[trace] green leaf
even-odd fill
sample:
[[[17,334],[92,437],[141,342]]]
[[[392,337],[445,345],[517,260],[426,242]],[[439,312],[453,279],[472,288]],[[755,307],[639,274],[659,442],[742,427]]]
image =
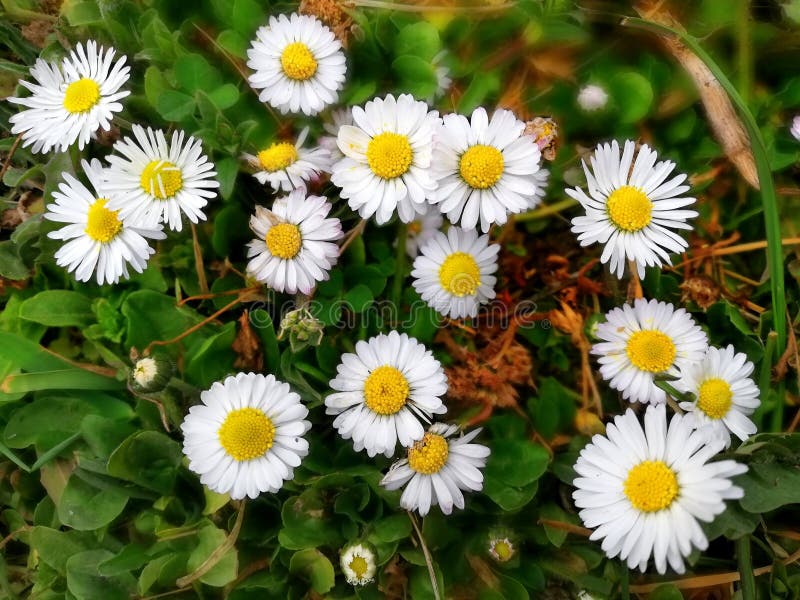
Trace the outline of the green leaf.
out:
[[[487,463],[486,472],[487,476],[498,480],[513,486],[521,487],[536,481],[546,471],[550,456],[546,449],[540,445],[522,439],[500,439],[493,440],[491,446],[492,452]]]
[[[765,513],[785,505],[800,503],[800,469],[795,465],[776,463],[757,464],[751,465],[748,472],[736,478],[735,483],[744,489],[744,497],[739,501],[744,510],[756,514]]]
[[[197,90],[207,91],[216,88],[221,82],[221,77],[218,71],[208,63],[208,62],[201,54],[190,53],[179,57],[175,62],[173,69],[177,83],[185,92],[193,93]]]
[[[150,65],[145,72],[144,81],[145,93],[147,100],[152,106],[156,106],[159,98],[169,89],[169,85],[163,73],[157,66]]]
[[[232,24],[234,28],[243,38],[248,40],[252,38],[257,28],[266,20],[264,9],[254,0],[234,0],[233,5]]]
[[[93,535],[88,533],[73,531],[62,532],[48,527],[36,526],[31,530],[30,541],[32,549],[35,549],[40,560],[63,575],[66,570],[66,564],[69,558],[96,545],[96,541]]]
[[[211,101],[218,109],[223,110],[227,109],[235,105],[238,101],[240,97],[240,93],[238,88],[235,84],[227,83],[208,93],[208,96]]]
[[[401,29],[395,39],[394,50],[395,56],[411,55],[424,59],[429,65],[441,48],[441,44],[438,31],[434,25],[426,21],[421,21],[406,26]]]
[[[224,543],[227,537],[227,533],[210,523],[199,530],[197,544],[189,557],[187,568],[190,573],[197,569],[215,550]],[[222,587],[235,579],[238,572],[238,553],[235,547],[231,547],[214,566],[199,579],[203,583],[215,587]]]
[[[647,78],[635,71],[622,71],[615,74],[610,81],[610,92],[619,113],[621,123],[636,123],[645,117],[649,112],[654,99],[654,94],[651,84]]]
[[[308,578],[311,584],[311,588],[318,594],[324,594],[330,591],[333,587],[335,583],[335,577],[333,565],[328,558],[315,548],[296,551],[290,559],[289,572],[296,575],[302,575]]]
[[[368,309],[373,302],[373,294],[369,287],[363,284],[358,284],[352,288],[345,294],[344,299],[347,306],[356,313],[359,314]]]
[[[149,290],[139,290],[130,294],[122,304],[121,311],[128,321],[127,325],[126,346],[133,346],[142,349],[154,340],[168,340],[178,335],[201,320],[195,313],[187,309],[177,307],[175,298]]]
[[[679,589],[673,584],[665,584],[657,587],[648,595],[648,600],[683,600],[683,595]]]
[[[338,547],[343,541],[334,520],[325,516],[325,506],[317,490],[310,488],[300,495],[289,498],[284,504],[281,513],[283,527],[279,533],[279,540],[282,547],[292,550],[300,550],[322,546],[329,546]]]
[[[61,522],[67,526],[80,531],[85,531],[98,529],[112,522],[125,508],[128,498],[118,490],[112,489],[105,490],[96,488],[81,479],[74,473],[70,478],[58,502],[58,515]]]
[[[110,475],[135,483],[143,487],[157,491],[165,495],[171,492],[182,456],[180,444],[162,433],[147,430],[135,433],[126,439],[109,457],[107,469]]]
[[[392,515],[375,522],[374,527],[374,534],[379,541],[386,543],[396,541],[407,538],[410,535],[412,526],[410,520],[406,514]]]
[[[72,27],[76,27],[94,24],[102,21],[102,16],[96,2],[88,0],[84,1],[65,3],[63,9],[63,15]]]
[[[112,552],[102,549],[92,549],[72,555],[66,562],[67,589],[78,599],[128,600],[135,587],[135,579],[128,573],[122,573],[115,576],[103,576],[98,571],[98,565],[114,556]]]
[[[215,381],[223,379],[225,375],[234,370],[233,365],[236,356],[231,347],[236,336],[236,322],[228,322],[219,331],[201,342],[195,347],[190,348],[189,354],[190,358],[186,365],[185,376],[189,382],[202,388],[208,387]]]
[[[432,64],[417,56],[411,55],[403,55],[395,59],[392,63],[392,68],[399,78],[399,85],[403,91],[410,93],[416,97],[425,98],[433,95],[436,90],[438,85],[435,70]]]
[[[39,293],[25,301],[20,308],[19,316],[23,319],[52,327],[64,327],[68,326],[85,327],[95,322],[95,316],[92,310],[92,300],[77,292],[62,290],[47,290]]]
[[[458,102],[458,111],[463,114],[470,114],[477,107],[485,103],[490,95],[496,93],[500,88],[500,79],[497,73],[492,71],[475,74],[470,83]]]
[[[277,372],[280,366],[280,351],[273,322],[269,314],[263,309],[255,309],[250,314],[250,323],[260,339],[264,356],[264,370],[271,372]]]
[[[227,157],[215,162],[217,174],[217,179],[220,184],[220,194],[224,200],[228,200],[233,193],[238,175],[239,171],[239,162],[237,158],[233,157]]]
[[[166,90],[158,97],[155,104],[156,108],[163,118],[168,121],[179,122],[191,115],[194,111],[196,104],[193,97],[181,92],[170,90]]]
[[[217,42],[221,47],[234,56],[242,59],[246,58],[246,52],[250,41],[235,31],[231,30],[224,30],[217,36]]]
[[[230,203],[219,210],[214,220],[214,229],[212,235],[212,246],[219,257],[227,257],[239,251],[253,237],[248,226],[249,216],[238,203]]]
[[[30,271],[18,254],[15,245],[10,241],[0,242],[0,276],[13,280],[22,280],[27,279],[30,275]]]
[[[61,369],[63,370],[31,373],[24,373],[8,375],[2,382],[2,391],[8,394],[47,390],[116,390],[125,388],[124,383],[115,379],[82,369]]]
[[[531,501],[535,495],[538,488],[538,484],[534,483],[521,488],[512,487],[496,479],[487,476],[484,487],[483,493],[504,510],[511,512],[519,510]]]

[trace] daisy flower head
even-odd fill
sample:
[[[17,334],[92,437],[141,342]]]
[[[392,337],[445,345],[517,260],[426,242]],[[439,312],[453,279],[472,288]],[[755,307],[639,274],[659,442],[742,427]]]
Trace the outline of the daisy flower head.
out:
[[[416,101],[411,95],[403,94],[396,98],[390,94],[383,98],[374,98],[363,107],[352,107],[353,124],[339,127],[337,141],[344,158],[333,165],[332,183],[341,188],[341,197],[348,199],[349,206],[365,219],[375,215],[378,225],[386,223],[397,210],[401,222],[409,223],[425,209],[426,197],[430,197],[436,186],[430,174],[434,136],[441,122],[437,111],[430,111],[426,102]]]
[[[420,254],[414,261],[411,274],[414,288],[427,304],[443,315],[455,319],[477,316],[479,306],[495,298],[494,286],[496,282],[497,256],[500,248],[499,244],[490,244],[488,235],[480,235],[474,230],[466,230],[453,226],[445,233],[437,231],[421,249]]]
[[[327,218],[332,206],[323,196],[306,196],[306,190],[301,188],[292,192],[289,196],[276,200],[271,211],[256,205],[256,211],[250,220],[250,228],[259,237],[248,244],[248,273],[260,282],[279,292],[309,294],[317,282],[328,280],[330,270],[338,261],[339,249],[337,242],[343,235],[341,224],[338,218]]]
[[[505,563],[511,560],[517,553],[517,544],[512,535],[505,532],[498,532],[490,534],[488,541],[488,553],[497,563]]]
[[[304,186],[308,181],[324,172],[329,172],[332,164],[330,153],[327,149],[321,147],[308,149],[302,147],[308,133],[307,127],[302,130],[295,143],[286,141],[282,142],[275,142],[260,151],[255,155],[245,154],[244,158],[257,170],[253,175],[262,184],[268,184],[276,191],[290,191]]]
[[[668,180],[676,165],[670,161],[657,161],[657,153],[645,144],[636,152],[636,143],[630,140],[626,141],[622,153],[616,140],[608,144],[599,144],[590,160],[591,169],[583,162],[589,195],[580,187],[565,190],[567,194],[580,203],[587,214],[572,219],[572,231],[577,234],[581,247],[599,243],[604,245],[600,262],[609,263],[611,271],[622,279],[627,260],[634,261],[640,278],[645,276],[645,267],[671,264],[669,252],[680,253],[688,247],[688,243],[673,230],[678,229],[690,230],[691,226],[685,221],[698,215],[696,211],[682,209],[696,202],[695,197],[683,196],[691,187],[683,184],[687,175],[679,174]]]
[[[420,420],[429,422],[433,415],[446,413],[441,397],[447,392],[447,381],[441,364],[425,346],[404,334],[393,331],[388,334],[382,334],[356,344],[355,352],[342,355],[341,362],[337,367],[337,376],[329,383],[334,392],[325,399],[326,415],[337,415],[332,424],[344,439],[352,439],[355,451],[366,450],[369,457],[382,453],[387,457],[393,456],[397,440],[405,448],[422,438],[425,432]]]
[[[444,62],[448,54],[446,50],[442,50],[432,58],[431,64],[434,68],[434,72],[436,77],[436,88],[431,96],[427,100],[430,105],[444,96],[450,88],[452,84],[452,79],[450,76],[450,70]]]
[[[736,353],[732,345],[723,349],[710,347],[701,361],[690,363],[681,369],[680,378],[673,384],[678,391],[693,393],[695,402],[681,402],[679,406],[687,412],[686,418],[695,427],[706,433],[711,437],[722,439],[727,447],[731,446],[731,432],[743,441],[758,431],[756,425],[748,418],[760,404],[759,390],[751,377],[755,367],[743,353]]]
[[[684,560],[694,547],[704,551],[709,543],[698,521],[709,522],[725,510],[725,500],[742,498],[743,490],[732,483],[730,478],[746,471],[747,467],[731,460],[707,462],[723,448],[723,441],[707,442],[706,436],[695,430],[685,415],[676,415],[667,423],[665,405],[647,407],[643,427],[631,409],[607,425],[606,436],[597,434],[581,452],[574,468],[578,476],[574,481],[573,497],[584,525],[593,530],[590,540],[602,540],[602,548],[610,559],[618,556],[630,567],[644,572],[650,558],[654,558],[656,570],[663,575],[668,564],[678,573],[684,573]]]
[[[355,586],[362,586],[371,583],[374,579],[377,569],[375,549],[368,543],[356,543],[350,545],[343,549],[340,555],[340,566],[348,584]]]
[[[455,425],[436,423],[431,426],[427,433],[408,450],[407,458],[396,461],[381,481],[381,485],[392,491],[405,486],[400,502],[401,507],[410,511],[416,510],[422,516],[427,515],[432,505],[438,503],[443,514],[450,515],[454,507],[464,509],[464,497],[461,490],[480,491],[483,486],[483,475],[481,471],[490,455],[490,448],[470,442],[480,433],[481,427],[459,437],[451,437],[460,429]]]
[[[110,209],[108,191],[104,185],[104,171],[100,162],[95,158],[91,163],[83,160],[81,164],[90,184],[86,186],[68,173],[62,173],[63,180],[53,194],[53,203],[48,205],[48,210],[44,217],[49,220],[67,224],[60,229],[48,233],[48,237],[66,242],[55,254],[57,264],[75,275],[76,279],[83,282],[89,281],[94,273],[98,284],[115,284],[122,278],[128,279],[128,265],[139,273],[143,272],[150,257],[155,251],[148,243],[148,239],[165,239],[161,224],[145,227],[120,216],[119,211]]]
[[[597,326],[596,336],[601,341],[593,346],[591,352],[599,357],[601,377],[610,382],[611,388],[622,392],[623,397],[631,402],[652,403],[662,403],[666,401],[666,393],[655,385],[655,376],[664,374],[675,376],[688,366],[702,360],[708,347],[707,335],[683,308],[676,310],[672,304],[639,298],[635,300],[633,306],[627,304],[613,309],[606,314],[606,321]]]
[[[422,215],[417,215],[415,219],[408,224],[406,239],[406,252],[409,257],[414,258],[418,255],[420,248],[433,238],[440,229],[443,223],[443,219],[442,215],[437,208],[427,205],[425,211]]]
[[[482,231],[487,232],[493,223],[504,224],[509,214],[522,212],[531,204],[537,193],[538,180],[535,174],[540,170],[541,153],[531,137],[522,135],[526,125],[509,110],[497,109],[490,120],[485,109],[479,106],[472,114],[471,119],[459,114],[445,114],[434,152],[432,172],[439,185],[431,199],[450,220],[466,229],[474,229],[479,221]]]
[[[214,384],[200,395],[201,404],[191,407],[181,426],[184,437],[183,451],[189,461],[189,469],[199,475],[201,483],[217,493],[229,493],[232,499],[255,498],[261,493],[275,493],[283,486],[283,482],[293,479],[293,471],[308,453],[308,443],[303,437],[312,425],[305,418],[309,411],[302,403],[299,395],[291,390],[288,384],[276,380],[274,376],[249,373],[239,373]]]
[[[314,115],[337,100],[339,91],[344,84],[346,69],[345,58],[341,44],[330,29],[314,16],[295,14],[271,16],[268,26],[259,27],[247,53],[248,57],[247,66],[255,72],[247,79],[251,86],[259,92],[259,99],[279,110],[282,114],[302,112],[307,115]]]
[[[125,55],[114,61],[115,49],[98,47],[96,41],[90,40],[84,45],[80,43],[64,58],[61,66],[38,59],[29,72],[36,83],[20,81],[21,85],[31,91],[31,95],[25,98],[9,97],[8,101],[28,108],[9,118],[12,125],[12,134],[22,134],[23,147],[31,146],[34,153],[44,153],[54,149],[62,152],[77,141],[79,149],[83,149],[98,129],[109,131],[114,114],[122,110],[122,105],[119,101],[129,95],[129,91],[120,89],[129,79],[129,67],[125,65]]]
[[[174,131],[168,143],[163,131],[133,125],[133,138],[125,137],[114,144],[115,154],[108,157],[109,167],[106,171],[106,186],[113,196],[108,207],[119,211],[123,218],[129,217],[150,227],[162,221],[173,231],[182,231],[182,213],[194,224],[206,218],[203,210],[209,199],[216,197],[219,183],[215,178],[214,166],[203,153],[201,141],[190,136],[186,141],[184,131]]]
[[[790,130],[790,132],[794,138],[800,141],[800,115],[794,117]]]

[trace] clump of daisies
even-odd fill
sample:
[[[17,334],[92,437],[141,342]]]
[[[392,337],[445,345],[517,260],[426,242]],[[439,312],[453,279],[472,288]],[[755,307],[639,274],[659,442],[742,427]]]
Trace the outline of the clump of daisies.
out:
[[[364,586],[374,581],[377,568],[375,550],[373,546],[365,542],[359,542],[350,544],[341,550],[340,557],[340,566],[348,584],[355,586]]]

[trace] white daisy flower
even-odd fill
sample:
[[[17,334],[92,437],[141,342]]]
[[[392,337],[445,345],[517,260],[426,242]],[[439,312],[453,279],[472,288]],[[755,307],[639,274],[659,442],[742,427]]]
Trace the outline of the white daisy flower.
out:
[[[606,321],[597,326],[596,337],[602,341],[593,346],[591,352],[599,356],[600,370],[603,379],[610,381],[611,388],[622,392],[622,396],[631,402],[662,403],[666,401],[666,393],[654,384],[654,376],[664,374],[678,377],[680,371],[692,364],[702,360],[708,347],[707,335],[683,308],[675,310],[673,305],[653,300],[635,299],[633,307],[627,304],[613,309],[606,314]]]
[[[405,486],[400,502],[401,507],[410,511],[416,510],[422,517],[427,514],[432,504],[438,503],[443,514],[450,515],[454,507],[464,509],[464,497],[461,490],[480,491],[483,486],[483,475],[481,470],[485,465],[491,449],[483,445],[469,443],[480,433],[481,427],[465,435],[455,438],[451,437],[460,429],[455,425],[436,423],[431,426],[427,433],[408,450],[407,458],[397,461],[383,478],[380,484],[390,490],[395,490]]]
[[[644,278],[646,265],[660,267],[663,263],[672,264],[668,252],[680,253],[688,247],[688,243],[672,229],[692,229],[685,221],[698,215],[695,210],[680,210],[696,202],[696,198],[682,195],[690,189],[688,185],[680,185],[687,179],[684,173],[667,180],[676,165],[670,161],[657,161],[657,153],[645,145],[641,145],[634,163],[635,142],[627,140],[621,156],[618,141],[599,145],[591,159],[591,171],[583,161],[589,194],[578,187],[564,191],[580,203],[587,213],[572,220],[572,231],[578,235],[581,247],[597,243],[605,245],[600,262],[610,264],[611,271],[621,278],[625,272],[626,260],[635,261],[640,278]]]
[[[516,553],[516,545],[509,537],[506,536],[502,537],[490,537],[488,544],[488,551],[490,556],[496,561],[500,563],[505,563],[512,559]]]
[[[337,100],[339,91],[344,84],[346,68],[345,59],[340,42],[331,30],[314,16],[294,14],[269,17],[269,25],[257,29],[256,36],[247,52],[248,58],[247,64],[254,72],[248,79],[251,86],[260,91],[259,99],[279,110],[282,114],[302,112],[307,115],[314,115]]]
[[[98,129],[109,131],[114,114],[122,110],[122,104],[118,101],[130,94],[127,90],[119,90],[129,79],[129,67],[125,65],[126,57],[122,56],[114,63],[115,49],[98,48],[95,41],[89,40],[85,47],[79,42],[69,56],[64,58],[61,66],[38,59],[30,71],[35,83],[23,81],[18,82],[32,92],[31,96],[23,98],[15,97],[7,98],[11,102],[28,108],[9,118],[12,125],[12,134],[22,134],[23,147],[32,146],[33,153],[48,152],[52,148],[63,152],[77,140],[79,149],[83,149]]]
[[[214,164],[203,154],[201,141],[190,136],[184,143],[184,131],[174,131],[169,144],[162,130],[145,129],[139,125],[133,125],[133,138],[125,137],[115,143],[114,150],[123,156],[112,155],[107,158],[110,166],[106,171],[106,186],[112,195],[109,207],[119,211],[123,218],[129,217],[150,227],[163,221],[174,231],[182,231],[182,212],[193,223],[206,219],[203,209],[210,199],[216,198],[219,183],[215,178]]]
[[[424,213],[416,217],[413,221],[408,224],[405,246],[408,257],[414,258],[418,255],[420,248],[427,244],[439,231],[443,223],[443,216],[435,207],[427,206]]]
[[[606,435],[594,435],[591,443],[582,450],[574,468],[579,477],[575,478],[573,497],[584,525],[593,530],[590,540],[603,540],[602,548],[610,559],[618,556],[630,567],[644,572],[652,555],[658,573],[664,574],[668,563],[678,573],[684,573],[684,558],[690,554],[693,546],[704,551],[709,543],[698,521],[709,522],[725,510],[725,500],[742,498],[743,490],[732,483],[730,478],[745,472],[747,467],[730,460],[707,462],[725,446],[722,441],[707,443],[705,435],[694,430],[685,415],[675,415],[667,426],[665,405],[648,407],[644,416],[644,429],[631,409],[607,425]]]
[[[450,69],[442,63],[447,54],[447,50],[443,50],[433,57],[432,62],[437,82],[437,86],[432,96],[427,99],[427,103],[431,104],[445,95],[452,85],[452,79],[450,76]]]
[[[97,284],[115,284],[122,278],[129,278],[128,264],[138,273],[144,272],[149,257],[156,252],[150,247],[146,238],[159,240],[165,238],[161,225],[145,227],[120,216],[118,211],[109,209],[109,193],[103,182],[104,171],[100,162],[96,158],[90,163],[84,160],[80,163],[90,183],[90,189],[68,173],[62,173],[63,180],[53,194],[54,203],[48,205],[48,212],[43,216],[48,220],[68,224],[60,229],[48,233],[49,238],[67,241],[55,254],[57,264],[74,273],[77,281],[88,282],[95,272]]]
[[[189,461],[189,469],[200,475],[200,482],[217,493],[229,493],[232,499],[255,498],[262,492],[273,493],[281,489],[284,481],[293,480],[294,470],[308,453],[308,443],[303,437],[312,425],[305,418],[308,412],[299,395],[291,390],[288,384],[276,380],[274,376],[249,373],[239,373],[214,384],[200,395],[201,404],[191,407],[181,426],[184,437],[183,451]]]
[[[609,97],[606,91],[601,86],[594,84],[589,84],[582,87],[579,91],[577,98],[577,102],[581,109],[587,112],[591,112],[600,110],[606,107]]]
[[[446,413],[441,397],[447,392],[446,378],[441,365],[425,347],[415,339],[392,330],[388,335],[382,334],[356,344],[355,353],[344,353],[337,368],[337,376],[329,384],[336,392],[326,397],[326,415],[336,415],[333,425],[344,439],[352,439],[355,451],[366,450],[370,457],[383,453],[387,458],[393,455],[397,441],[406,448],[424,436],[424,429],[420,421],[430,421],[432,415]]]
[[[369,544],[357,543],[349,546],[344,549],[340,556],[340,565],[348,584],[355,586],[362,586],[371,583],[374,579],[377,569],[375,552]]]
[[[794,117],[790,131],[794,138],[800,141],[800,115]]]
[[[489,235],[480,235],[474,230],[467,231],[453,225],[446,233],[438,232],[421,248],[419,256],[414,260],[412,274],[414,288],[429,305],[443,315],[455,319],[477,316],[479,306],[486,303],[495,297],[494,286],[496,282],[497,256],[500,248],[499,244],[489,244]]]
[[[339,130],[341,126],[346,125],[352,126],[354,123],[351,110],[344,108],[339,108],[332,111],[330,115],[331,121],[323,123],[324,131],[328,134],[319,138],[318,142],[321,148],[325,148],[329,152],[332,162],[340,161],[344,156],[339,149],[337,139]]]
[[[493,223],[505,224],[509,214],[521,212],[530,206],[537,194],[537,172],[540,168],[541,153],[532,137],[522,135],[525,125],[511,111],[500,109],[494,112],[490,121],[484,108],[478,107],[472,114],[470,121],[464,115],[450,114],[444,116],[443,125],[438,134],[431,169],[438,186],[431,199],[450,220],[466,229],[474,229],[480,220],[481,231],[487,232]]]
[[[416,101],[411,95],[403,94],[396,99],[390,94],[383,99],[377,98],[367,102],[364,108],[353,106],[352,113],[355,126],[342,125],[338,132],[338,147],[345,157],[333,166],[332,182],[342,189],[340,196],[349,200],[350,207],[365,219],[375,215],[378,224],[386,223],[396,210],[401,221],[408,223],[424,210],[427,198],[431,195],[436,186],[430,172],[434,136],[441,122],[437,111],[430,111],[426,102]]]
[[[260,282],[279,292],[309,294],[317,282],[328,280],[330,270],[338,261],[339,247],[335,242],[343,237],[341,224],[338,218],[327,218],[332,206],[323,196],[306,196],[305,188],[293,191],[289,196],[276,200],[271,211],[261,206],[256,206],[256,213],[250,220],[250,227],[258,238],[249,242],[247,257],[251,259],[247,266],[247,272]]]
[[[310,149],[306,149],[302,147],[308,133],[307,127],[302,130],[295,143],[287,142],[275,142],[255,155],[245,154],[244,158],[257,169],[254,175],[261,184],[268,184],[276,191],[290,191],[304,186],[308,181],[324,172],[330,172],[332,161],[328,150],[321,147]]]
[[[529,198],[529,201],[525,210],[531,210],[539,206],[546,194],[547,187],[549,183],[550,171],[544,168],[540,168],[535,174],[536,186],[535,190]]]
[[[731,432],[743,441],[758,431],[756,425],[748,418],[760,404],[759,390],[751,377],[755,367],[743,353],[735,353],[734,346],[730,345],[723,349],[710,347],[702,360],[688,364],[680,370],[680,378],[672,384],[678,391],[692,393],[695,397],[695,402],[681,402],[680,407],[687,411],[687,421],[713,438],[723,439],[727,448],[731,445]]]

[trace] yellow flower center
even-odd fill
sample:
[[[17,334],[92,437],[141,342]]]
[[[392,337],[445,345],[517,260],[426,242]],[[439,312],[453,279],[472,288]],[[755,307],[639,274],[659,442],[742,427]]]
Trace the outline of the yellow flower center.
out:
[[[624,492],[634,507],[643,512],[656,512],[669,507],[679,493],[679,487],[675,473],[662,461],[645,461],[631,468],[624,484]]]
[[[514,552],[511,543],[505,539],[494,541],[492,548],[492,551],[496,559],[500,562],[506,562],[512,558]]]
[[[361,556],[355,555],[350,562],[348,566],[354,573],[358,579],[363,579],[368,569],[368,564],[366,560]]]
[[[94,240],[103,243],[108,243],[118,235],[122,228],[122,223],[118,216],[118,211],[112,210],[105,208],[108,199],[102,198],[98,198],[91,206],[88,212],[87,225],[85,231],[88,236]]]
[[[475,294],[481,282],[480,277],[480,270],[476,261],[470,254],[463,252],[456,252],[446,257],[439,270],[439,278],[441,286],[450,293],[455,296],[461,297]]]
[[[154,160],[147,164],[142,172],[140,180],[140,185],[144,192],[150,194],[156,198],[163,200],[171,198],[183,188],[183,180],[181,171],[173,162],[158,160]]]
[[[100,98],[100,87],[94,80],[87,78],[82,78],[68,85],[64,95],[63,105],[66,110],[73,114],[83,113],[88,111],[98,103]]]
[[[282,170],[294,163],[298,158],[297,150],[293,144],[286,142],[274,143],[268,148],[259,152],[257,156],[259,163],[264,170],[271,173]]]
[[[447,441],[443,436],[429,432],[425,434],[423,438],[415,443],[408,451],[408,456],[409,466],[415,471],[419,473],[428,475],[439,472],[443,468],[447,461],[449,453],[449,446]]]
[[[658,330],[642,330],[633,333],[627,342],[626,351],[628,357],[634,366],[643,371],[654,373],[660,373],[667,370],[673,365],[676,355],[676,346],[669,336]]]
[[[413,159],[413,152],[407,136],[389,132],[383,132],[372,138],[368,145],[366,153],[368,165],[375,175],[384,179],[391,179],[401,176],[409,170]]]
[[[712,378],[703,382],[699,389],[697,405],[704,414],[713,419],[719,419],[725,416],[731,407],[733,394],[729,384],[725,380],[718,378]]]
[[[466,183],[473,188],[484,189],[491,187],[499,180],[503,173],[504,161],[502,153],[494,147],[485,145],[474,145],[462,154],[459,165],[460,174]]]
[[[275,427],[272,421],[261,410],[249,407],[235,410],[229,413],[218,431],[218,437],[221,445],[230,456],[240,462],[254,459],[264,455],[273,445],[275,433]]]
[[[640,189],[630,186],[623,186],[613,191],[607,201],[607,210],[610,219],[617,228],[630,232],[640,231],[650,223],[653,205],[649,198]]]
[[[299,42],[295,42],[286,46],[283,51],[280,59],[283,70],[286,76],[291,79],[300,81],[304,81],[314,76],[317,71],[318,64],[314,56],[306,44]]]
[[[399,412],[407,401],[410,389],[407,379],[397,368],[387,365],[377,367],[371,372],[365,381],[364,390],[365,403],[370,410],[381,415],[390,415]]]
[[[270,253],[275,257],[288,260],[294,258],[300,251],[302,244],[302,240],[300,231],[297,225],[289,223],[280,223],[271,227],[268,231],[265,238],[265,242]]]

